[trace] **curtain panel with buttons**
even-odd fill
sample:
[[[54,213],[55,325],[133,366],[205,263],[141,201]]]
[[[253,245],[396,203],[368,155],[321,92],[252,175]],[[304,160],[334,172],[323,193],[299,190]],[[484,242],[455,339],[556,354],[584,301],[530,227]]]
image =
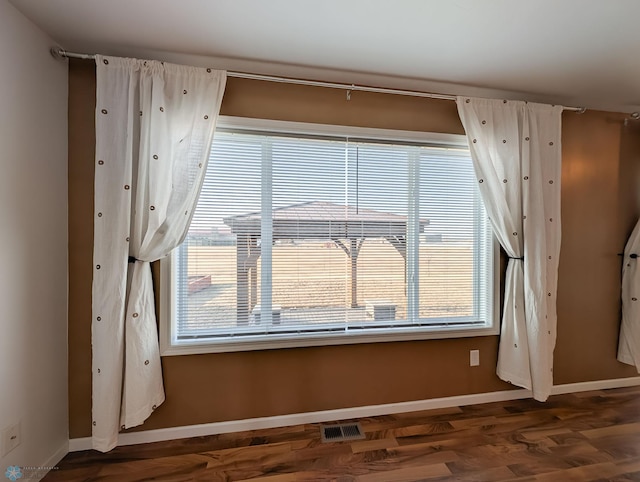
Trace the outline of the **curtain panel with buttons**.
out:
[[[513,384],[532,390],[535,400],[544,401],[549,397],[553,382],[553,354],[556,338],[556,300],[558,261],[560,246],[561,107],[523,102],[457,97],[458,111],[467,136],[481,195],[496,236],[509,258],[507,267],[497,372],[500,378]]]
[[[116,446],[119,430],[139,425],[164,401],[164,396],[150,263],[168,255],[184,239],[194,211],[202,184],[226,81],[226,72],[141,60],[96,56],[97,71],[94,246],[92,301],[92,385],[93,449],[105,452]]]
[[[634,366],[640,374],[640,270],[638,266],[638,253],[640,253],[640,221],[638,221],[626,244],[623,255],[621,300],[622,304],[622,321],[620,329],[617,358],[620,362]]]

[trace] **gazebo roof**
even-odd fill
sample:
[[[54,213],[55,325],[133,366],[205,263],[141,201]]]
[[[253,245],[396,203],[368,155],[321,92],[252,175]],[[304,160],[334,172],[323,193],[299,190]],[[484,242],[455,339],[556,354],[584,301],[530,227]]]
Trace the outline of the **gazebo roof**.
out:
[[[273,222],[273,239],[338,239],[406,236],[407,217],[391,213],[321,201],[313,201],[274,209],[272,214]],[[254,212],[246,214],[227,217],[223,220],[231,229],[234,234],[242,234],[259,236],[261,229],[261,212]],[[423,232],[429,221],[425,219],[419,219],[419,231]]]

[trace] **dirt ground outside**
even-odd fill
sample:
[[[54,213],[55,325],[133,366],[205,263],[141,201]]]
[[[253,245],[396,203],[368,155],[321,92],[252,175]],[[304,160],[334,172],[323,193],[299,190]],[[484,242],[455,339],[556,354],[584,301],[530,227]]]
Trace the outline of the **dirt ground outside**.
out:
[[[335,313],[343,313],[350,306],[351,286],[351,264],[343,250],[331,242],[305,242],[298,244],[274,245],[272,253],[272,302],[284,311],[296,309],[299,314],[305,311],[314,315],[307,317],[309,322],[335,321]],[[440,243],[420,245],[419,275],[420,318],[472,315],[473,285],[472,244],[450,244]],[[211,286],[189,295],[188,305],[190,324],[218,326],[236,323],[236,246],[189,246],[188,251],[188,276],[211,276]],[[358,259],[357,285],[358,293],[358,305],[364,307],[367,301],[387,300],[396,306],[396,319],[406,318],[407,299],[405,287],[404,259],[388,242],[380,240],[366,240],[362,247]],[[258,304],[260,301],[260,259],[258,265]]]

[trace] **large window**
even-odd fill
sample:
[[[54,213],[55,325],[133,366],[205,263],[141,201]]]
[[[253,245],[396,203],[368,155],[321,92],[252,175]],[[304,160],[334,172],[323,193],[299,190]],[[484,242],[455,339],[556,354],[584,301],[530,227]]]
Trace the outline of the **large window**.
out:
[[[163,354],[325,344],[474,335],[495,332],[495,245],[477,188],[468,149],[462,137],[269,122],[246,127],[229,118],[216,133],[201,196],[187,238],[163,266]]]

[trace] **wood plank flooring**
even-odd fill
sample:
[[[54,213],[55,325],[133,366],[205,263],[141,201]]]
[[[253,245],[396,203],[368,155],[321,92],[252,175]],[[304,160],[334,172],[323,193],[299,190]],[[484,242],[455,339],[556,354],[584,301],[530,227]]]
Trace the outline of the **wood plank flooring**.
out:
[[[101,481],[125,482],[154,480],[167,481],[244,481],[267,482],[314,481],[408,482],[413,481],[519,481],[523,482],[608,481],[615,482],[640,481],[640,386],[555,396],[544,404],[528,399],[359,419],[367,439],[350,442],[321,443],[319,426],[315,424],[195,438],[117,448],[106,454],[90,451],[71,453],[44,480],[48,482]]]

